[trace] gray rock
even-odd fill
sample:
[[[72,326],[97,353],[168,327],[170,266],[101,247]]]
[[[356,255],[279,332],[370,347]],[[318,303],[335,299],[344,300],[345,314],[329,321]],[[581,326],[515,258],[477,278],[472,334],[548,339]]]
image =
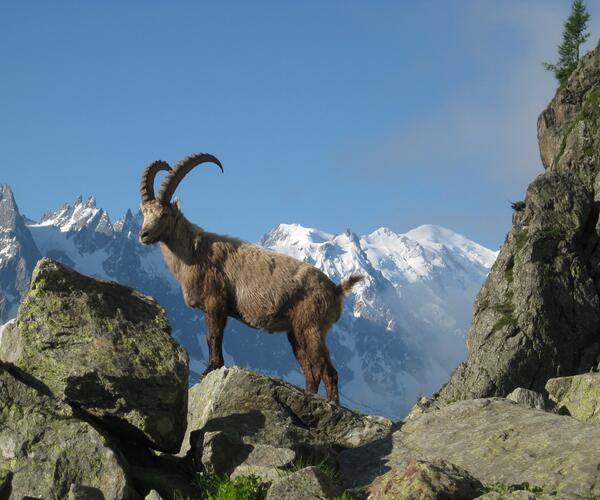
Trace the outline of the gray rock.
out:
[[[35,497],[40,498],[67,498],[73,489],[73,495],[82,495],[86,491],[88,496],[76,496],[76,498],[93,498],[91,491],[100,492],[105,500],[135,498],[127,463],[111,439],[87,423],[76,418],[70,407],[55,400],[22,383],[0,366],[0,486],[0,491],[11,491],[11,498]]]
[[[483,487],[480,481],[472,477],[467,471],[450,463],[440,460],[433,462],[418,460],[412,460],[405,467],[391,470],[380,477],[370,486],[369,500],[392,500],[396,499],[413,500],[420,500],[425,498],[438,499],[471,500],[477,496]]]
[[[145,500],[164,500],[156,490],[152,490],[145,496]]]
[[[528,389],[521,388],[517,388],[505,397],[507,399],[532,409],[545,410],[550,409],[551,405],[545,399],[542,394]]]
[[[318,396],[308,394],[294,386],[279,380],[236,367],[224,367],[208,374],[201,382],[190,389],[189,396],[188,419],[189,424],[182,449],[182,455],[197,447],[197,443],[204,432],[221,431],[237,436],[247,445],[267,445],[277,448],[287,448],[297,453],[299,457],[321,459],[331,453],[333,449],[360,446],[389,434],[393,423],[382,417],[363,416],[329,402]]]
[[[339,455],[343,487],[363,489],[388,470],[405,467],[410,460],[446,460],[466,470],[484,484],[500,482],[511,484],[527,483],[543,488],[544,492],[557,492],[560,498],[572,498],[589,493],[600,481],[600,426],[580,422],[572,418],[526,408],[501,398],[493,398],[459,402],[424,414],[406,423],[391,436],[359,448],[347,450]]]
[[[546,387],[550,399],[556,403],[557,408],[562,411],[566,410],[568,414],[577,419],[586,422],[600,422],[600,373],[588,373],[580,375],[569,377],[556,378],[548,380]]]
[[[235,461],[240,465],[236,465],[231,474],[232,478],[243,476],[254,475],[260,478],[263,483],[271,483],[276,480],[289,473],[289,469],[296,462],[297,454],[293,449],[276,447],[268,445],[255,444],[253,445],[245,445],[243,452],[243,457],[238,456]]]
[[[584,57],[566,85],[560,88],[537,122],[540,150],[546,172],[535,179],[528,188],[523,210],[514,211],[512,227],[485,284],[475,301],[473,321],[468,334],[469,359],[455,370],[449,381],[433,399],[439,404],[447,404],[458,400],[494,396],[505,396],[518,387],[526,387],[543,394],[547,379],[587,372],[596,365],[600,348],[597,333],[600,328],[600,227],[599,218],[600,182],[600,46]]]
[[[338,492],[338,490],[329,478],[317,467],[308,467],[290,474],[279,479],[272,484],[267,493],[266,500],[319,500],[333,498]]]
[[[236,479],[237,477],[250,476],[257,476],[263,484],[270,484],[280,479],[285,475],[290,473],[287,471],[283,471],[279,468],[270,466],[250,465],[243,463],[234,468],[230,476],[231,479]]]
[[[224,432],[219,431],[209,432],[204,433],[202,449],[202,453],[200,458],[206,472],[220,476],[230,473],[236,463],[236,459],[241,452],[244,445],[239,438],[233,439]]]
[[[42,384],[57,397],[100,419],[107,428],[133,439],[143,441],[160,450],[175,452],[179,450],[186,424],[188,357],[184,349],[171,338],[165,311],[149,297],[124,286],[83,276],[60,264],[43,258],[35,269],[30,290],[20,308],[16,324],[3,334],[0,349],[0,358],[8,360],[38,383]]]
[[[255,444],[246,458],[245,458],[244,463],[248,465],[270,467],[284,468],[292,465],[296,458],[296,454],[292,449],[272,446],[268,445]]]
[[[543,498],[531,492],[523,490],[518,490],[510,493],[502,494],[495,492],[491,492],[477,497],[477,500],[537,500]],[[557,498],[555,497],[548,497],[551,498]]]

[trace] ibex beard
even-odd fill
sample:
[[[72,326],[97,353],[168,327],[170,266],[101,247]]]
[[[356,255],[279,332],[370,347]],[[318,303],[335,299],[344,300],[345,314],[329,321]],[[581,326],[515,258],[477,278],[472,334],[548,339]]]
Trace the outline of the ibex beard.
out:
[[[165,161],[155,161],[144,170],[141,182],[141,208],[144,219],[139,238],[142,244],[159,244],[165,260],[181,287],[185,303],[204,312],[208,329],[207,336],[209,359],[205,374],[224,365],[222,350],[223,333],[228,317],[236,318],[251,327],[269,332],[285,331],[294,353],[304,373],[307,393],[316,393],[323,379],[329,400],[339,403],[338,374],[332,363],[326,343],[327,332],[340,317],[343,305],[343,298],[362,277],[354,274],[336,285],[321,271],[306,263],[233,238],[208,232],[187,220],[180,209],[179,201],[170,202],[175,190],[185,175],[194,167],[205,162],[212,162],[224,170],[219,160],[208,153],[196,153],[182,160],[173,169]],[[168,172],[158,196],[154,196],[154,178],[161,169]]]

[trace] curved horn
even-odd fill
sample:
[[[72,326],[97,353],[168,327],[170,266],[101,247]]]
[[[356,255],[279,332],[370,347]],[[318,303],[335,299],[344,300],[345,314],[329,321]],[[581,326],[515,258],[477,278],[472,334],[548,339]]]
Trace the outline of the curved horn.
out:
[[[161,204],[165,205],[169,204],[172,197],[178,185],[187,173],[199,164],[207,162],[212,162],[219,166],[222,172],[224,171],[221,162],[213,155],[206,153],[195,153],[181,160],[169,173],[162,184],[158,199]]]
[[[142,201],[142,203],[147,203],[155,198],[154,191],[154,181],[157,173],[163,170],[171,172],[172,170],[170,166],[166,161],[158,160],[152,163],[145,169],[141,179],[140,190]]]

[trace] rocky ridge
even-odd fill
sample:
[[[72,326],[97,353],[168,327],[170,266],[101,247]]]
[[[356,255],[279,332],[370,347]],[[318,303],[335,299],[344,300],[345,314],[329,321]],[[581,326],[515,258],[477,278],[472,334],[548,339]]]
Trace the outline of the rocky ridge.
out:
[[[45,498],[164,499],[204,497],[196,482],[207,477],[251,478],[260,487],[255,498],[283,499],[352,498],[474,498],[485,493],[486,484],[531,485],[556,499],[594,492],[600,477],[600,426],[532,408],[522,396],[523,405],[501,398],[462,401],[431,412],[414,412],[406,422],[393,422],[383,417],[359,415],[278,379],[233,366],[213,371],[191,389],[187,389],[188,357],[171,337],[164,310],[150,298],[122,285],[84,276],[54,261],[42,258],[33,274],[32,284],[16,319],[0,336],[0,498],[40,497]],[[568,406],[575,415],[578,384],[569,384]]]

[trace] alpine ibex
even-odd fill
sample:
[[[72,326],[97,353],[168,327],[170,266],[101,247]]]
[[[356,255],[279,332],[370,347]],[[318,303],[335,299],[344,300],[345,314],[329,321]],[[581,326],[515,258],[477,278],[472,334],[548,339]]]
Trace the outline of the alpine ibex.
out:
[[[192,168],[204,162],[213,162],[224,171],[219,159],[207,153],[198,153],[187,157],[172,168],[165,161],[155,161],[146,168],[141,179],[141,208],[144,220],[140,233],[140,241],[144,244],[159,243],[166,262],[180,284],[185,302],[188,306],[204,311],[208,329],[207,335],[209,358],[205,374],[223,365],[222,344],[224,330],[228,315],[252,327],[270,332],[285,330],[294,353],[304,373],[307,392],[316,393],[323,378],[329,400],[339,403],[338,374],[331,361],[326,342],[326,335],[331,326],[339,319],[342,309],[343,298],[362,277],[354,275],[335,285],[324,273],[312,266],[291,257],[276,253],[236,239],[207,232],[187,220],[181,212],[179,200],[170,201],[179,183]],[[154,178],[161,169],[168,172],[158,196],[154,196]]]

